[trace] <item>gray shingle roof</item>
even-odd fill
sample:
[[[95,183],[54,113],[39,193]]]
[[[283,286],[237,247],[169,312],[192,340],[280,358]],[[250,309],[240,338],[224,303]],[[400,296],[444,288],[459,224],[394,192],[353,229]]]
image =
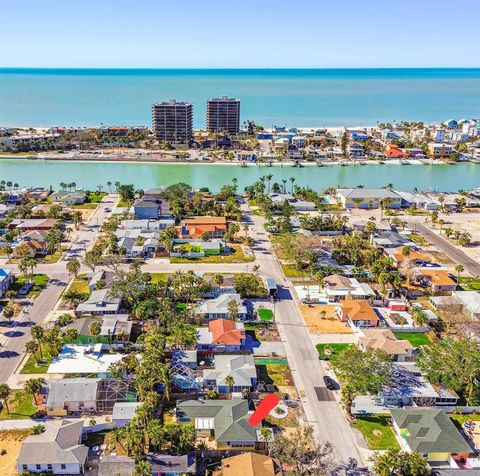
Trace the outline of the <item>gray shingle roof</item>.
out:
[[[66,402],[95,402],[97,399],[97,389],[100,379],[84,378],[66,378],[68,379],[49,380],[48,385],[49,391],[46,405],[48,409],[63,407]]]
[[[452,422],[443,410],[433,409],[391,409],[391,415],[399,429],[405,429],[409,432],[405,439],[410,449],[421,454],[426,454],[436,452],[449,452],[454,453],[471,452],[471,448]]]

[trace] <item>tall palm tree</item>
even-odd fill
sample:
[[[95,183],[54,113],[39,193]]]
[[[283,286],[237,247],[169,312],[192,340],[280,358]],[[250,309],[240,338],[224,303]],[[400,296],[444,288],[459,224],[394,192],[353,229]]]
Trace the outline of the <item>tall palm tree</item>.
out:
[[[39,325],[34,325],[31,329],[31,334],[33,339],[37,342],[39,351],[40,353],[40,360],[44,361],[43,360],[43,357],[42,342],[45,336],[45,332],[43,327]]]
[[[163,393],[163,397],[165,401],[170,401],[171,395],[171,383],[173,379],[174,374],[171,368],[164,365],[160,369],[160,381],[163,386],[164,390]]]
[[[291,186],[291,192],[293,195],[294,187],[295,177],[291,176],[289,180],[290,180],[292,185]]]

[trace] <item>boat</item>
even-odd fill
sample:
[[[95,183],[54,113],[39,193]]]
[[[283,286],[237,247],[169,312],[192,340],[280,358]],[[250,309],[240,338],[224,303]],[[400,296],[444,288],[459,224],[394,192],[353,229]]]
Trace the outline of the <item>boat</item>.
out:
[[[366,166],[366,162],[364,161],[360,161],[359,164],[364,166],[365,164]]]
[[[411,165],[409,161],[405,160],[401,160],[400,163],[403,165]]]

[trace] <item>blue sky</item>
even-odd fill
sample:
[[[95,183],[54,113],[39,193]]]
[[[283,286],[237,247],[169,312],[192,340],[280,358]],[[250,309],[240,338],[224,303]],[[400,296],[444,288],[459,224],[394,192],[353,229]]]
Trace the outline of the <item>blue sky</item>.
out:
[[[314,68],[337,67],[480,67],[480,0],[330,0],[281,0],[273,1],[245,0],[233,2],[225,0],[82,0],[75,2],[60,0],[16,0],[0,2],[0,67],[102,67],[191,68],[298,67]]]

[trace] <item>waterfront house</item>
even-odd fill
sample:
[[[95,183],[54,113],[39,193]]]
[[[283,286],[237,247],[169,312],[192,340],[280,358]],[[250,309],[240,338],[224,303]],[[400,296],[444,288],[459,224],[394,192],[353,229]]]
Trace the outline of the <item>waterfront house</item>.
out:
[[[402,266],[402,263],[408,262],[417,267],[421,267],[432,263],[431,257],[424,253],[414,250],[410,250],[409,254],[406,256],[403,254],[401,248],[396,249],[392,249],[388,248],[386,251],[386,255],[392,259],[396,267]]]
[[[438,464],[445,463],[453,467],[458,467],[456,462],[468,457],[472,451],[467,442],[444,411],[440,409],[420,408],[410,409],[391,409],[391,415],[394,429],[403,449],[410,452],[417,452],[425,458],[429,463]]]
[[[56,475],[79,475],[85,473],[88,452],[88,448],[81,443],[84,420],[48,420],[43,423],[44,430],[41,434],[28,436],[23,442],[17,460],[17,469],[19,474],[28,471],[32,473],[50,473]]]
[[[441,143],[432,142],[428,144],[428,149],[429,155],[435,158],[444,158],[448,157],[451,153],[455,152],[455,147],[453,144]]]
[[[216,449],[219,450],[252,450],[256,449],[259,439],[259,432],[261,425],[253,426],[249,424],[248,420],[250,416],[249,404],[247,400],[239,399],[232,400],[190,400],[179,402],[176,408],[176,415],[178,423],[193,423],[197,434],[197,438],[214,439]]]
[[[365,155],[364,147],[361,143],[355,142],[350,142],[348,145],[348,153],[351,158],[363,158]]]
[[[152,201],[140,199],[133,204],[133,208],[135,216],[139,219],[152,219],[156,220],[160,217],[160,213],[161,205],[155,201]]]
[[[13,282],[14,279],[13,270],[9,268],[0,268],[0,298],[4,296]]]
[[[402,362],[411,358],[413,354],[413,345],[407,340],[397,339],[391,330],[387,329],[364,329],[359,332],[359,346],[361,350],[365,351],[369,349],[378,349],[390,355],[393,361]]]
[[[405,158],[406,154],[404,150],[400,149],[398,145],[395,144],[391,144],[386,148],[385,153],[386,158],[393,159],[401,159]]]
[[[349,278],[338,274],[334,274],[323,278],[323,286],[326,296],[331,300],[354,299],[367,299],[372,297],[376,294],[374,292],[367,283],[360,283],[356,278]]]
[[[290,194],[286,193],[272,193],[269,195],[274,205],[283,205],[286,201],[296,212],[305,211],[316,211],[316,206],[314,202],[300,200]]]
[[[401,208],[402,198],[395,192],[389,189],[348,188],[350,189],[338,189],[337,194],[343,207],[347,209],[355,208],[366,209],[375,209],[381,207],[383,203],[388,203],[388,208],[396,209]]]
[[[76,309],[76,313],[79,315],[88,314],[96,315],[113,314],[118,314],[120,308],[121,300],[120,298],[110,297],[110,289],[107,288],[93,291],[89,297],[85,302],[79,304]]]
[[[357,300],[345,299],[341,306],[337,306],[336,313],[340,320],[349,324],[353,329],[357,331],[361,328],[368,327],[377,327],[379,324],[379,318],[369,303],[364,300]]]
[[[443,128],[438,128],[433,132],[432,137],[433,135],[433,141],[436,143],[440,143],[444,141],[445,139],[445,129]]]
[[[233,318],[229,307],[231,302],[233,301],[237,303],[238,314],[237,318],[241,320],[246,319],[248,311],[239,294],[220,294],[219,296],[213,299],[207,299],[200,302],[196,309],[196,314],[205,319],[219,319],[217,318],[229,319]]]
[[[50,194],[50,199],[54,202],[58,203],[65,207],[76,205],[80,205],[84,203],[87,197],[85,192],[79,191],[72,192],[64,191],[58,191]]]
[[[245,349],[247,337],[243,322],[233,321],[229,319],[216,319],[209,322],[208,327],[203,327],[197,328],[197,349],[201,351],[226,352],[237,352]]]
[[[203,381],[204,387],[211,389],[212,388],[217,390],[221,393],[227,393],[230,391],[237,392],[241,392],[245,390],[250,391],[257,383],[257,373],[253,356],[249,355],[216,355],[214,359],[214,369],[203,370]],[[226,383],[226,377],[232,377],[234,382],[232,389]]]
[[[407,208],[411,206],[418,208],[424,209],[429,211],[433,211],[438,210],[440,206],[437,200],[432,199],[425,194],[419,193],[414,193],[402,191],[397,192],[402,198],[402,207]]]

